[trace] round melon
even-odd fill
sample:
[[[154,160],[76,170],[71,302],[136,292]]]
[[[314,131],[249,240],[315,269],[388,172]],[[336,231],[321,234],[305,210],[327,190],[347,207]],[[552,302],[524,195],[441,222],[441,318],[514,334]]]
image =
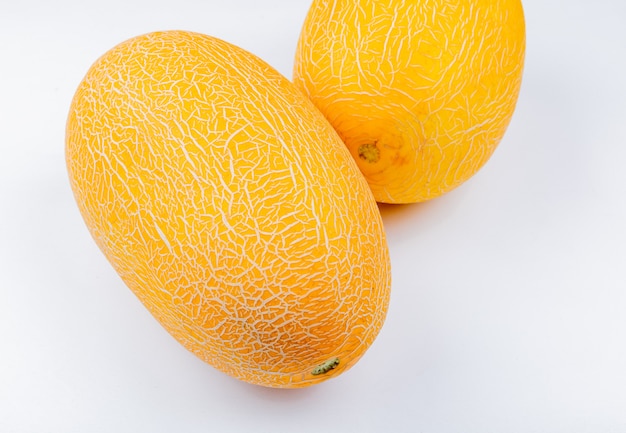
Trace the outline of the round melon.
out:
[[[67,123],[66,158],[69,177],[78,207],[93,238],[119,275],[161,325],[187,349],[219,370],[250,383],[273,387],[303,387],[334,377],[353,366],[373,342],[383,325],[390,294],[390,260],[380,215],[370,188],[340,139],[326,119],[292,83],[253,54],[221,40],[193,32],[167,31],[138,36],[113,48],[96,61],[81,82],[72,101]]]
[[[521,0],[392,0],[381,2],[362,0],[314,0],[306,18],[297,47],[294,70],[294,81],[310,98],[336,129],[367,179],[377,200],[386,203],[413,203],[435,198],[457,187],[474,175],[488,160],[503,137],[513,114],[520,89],[525,52],[525,23]]]

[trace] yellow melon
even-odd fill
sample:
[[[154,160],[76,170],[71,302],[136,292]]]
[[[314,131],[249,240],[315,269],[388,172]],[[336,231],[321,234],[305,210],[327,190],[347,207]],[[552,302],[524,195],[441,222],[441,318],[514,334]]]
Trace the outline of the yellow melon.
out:
[[[81,82],[71,104],[66,133],[66,161],[72,189],[89,231],[118,274],[158,321],[191,352],[223,372],[250,383],[274,387],[303,387],[334,377],[354,365],[376,338],[386,315],[390,286],[389,257],[380,215],[368,185],[335,131],[319,112],[292,83],[255,56],[222,40],[193,32],[167,31],[138,36],[113,48],[96,61]]]
[[[525,24],[521,0],[392,0],[381,2],[362,0],[314,0],[306,18],[297,47],[294,70],[294,81],[310,98],[337,130],[367,179],[377,200],[388,203],[411,203],[432,199],[457,187],[476,173],[488,160],[503,136],[513,114],[520,89],[525,51]]]

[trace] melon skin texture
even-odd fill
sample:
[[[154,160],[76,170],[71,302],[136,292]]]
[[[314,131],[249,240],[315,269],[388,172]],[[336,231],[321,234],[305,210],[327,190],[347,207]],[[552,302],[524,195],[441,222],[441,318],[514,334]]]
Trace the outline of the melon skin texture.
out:
[[[513,115],[521,85],[525,52],[525,23],[521,0],[392,0],[381,2],[362,0],[314,0],[305,20],[297,47],[294,68],[294,81],[324,114],[340,135],[367,179],[377,200],[386,203],[410,203],[426,201],[453,190],[474,175],[488,160],[503,137]]]
[[[181,31],[166,31],[142,35],[119,44],[96,61],[81,82],[71,104],[66,130],[66,163],[74,196],[90,233],[118,274],[161,325],[190,351],[219,370],[250,383],[272,387],[305,387],[336,376],[353,366],[373,342],[383,325],[390,296],[390,261],[380,214],[370,189],[341,140],[325,118],[293,84],[257,57],[227,42],[203,34]]]

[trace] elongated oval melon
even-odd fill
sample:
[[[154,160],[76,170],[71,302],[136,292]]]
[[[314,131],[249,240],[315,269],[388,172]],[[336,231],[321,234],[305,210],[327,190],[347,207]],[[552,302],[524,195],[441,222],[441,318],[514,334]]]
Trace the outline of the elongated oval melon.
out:
[[[380,215],[371,191],[341,140],[323,116],[294,85],[254,55],[219,39],[191,32],[167,31],[139,36],[118,45],[98,59],[82,81],[71,104],[66,134],[66,158],[70,181],[78,206],[95,241],[124,281],[159,322],[186,348],[219,370],[250,383],[275,387],[299,387],[315,384],[349,369],[364,353],[380,331],[388,305],[390,285],[389,257]]]

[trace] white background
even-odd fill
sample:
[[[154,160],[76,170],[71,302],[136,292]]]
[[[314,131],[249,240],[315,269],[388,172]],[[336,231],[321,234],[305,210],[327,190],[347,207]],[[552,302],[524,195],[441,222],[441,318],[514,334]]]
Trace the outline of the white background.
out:
[[[0,2],[0,433],[316,432],[531,433],[626,433],[626,97],[626,4],[621,0],[526,0],[527,56],[523,86],[515,116],[495,155],[478,175],[450,194],[425,204],[382,208],[393,264],[393,294],[387,322],[374,345],[352,371],[309,389],[285,391],[251,386],[223,375],[189,354],[163,330],[122,283],[91,240],[74,203],[64,169],[64,122],[73,92],[92,61],[126,38],[154,30],[187,29],[214,35],[251,50],[290,78],[294,49],[310,0],[243,1],[141,0]]]

